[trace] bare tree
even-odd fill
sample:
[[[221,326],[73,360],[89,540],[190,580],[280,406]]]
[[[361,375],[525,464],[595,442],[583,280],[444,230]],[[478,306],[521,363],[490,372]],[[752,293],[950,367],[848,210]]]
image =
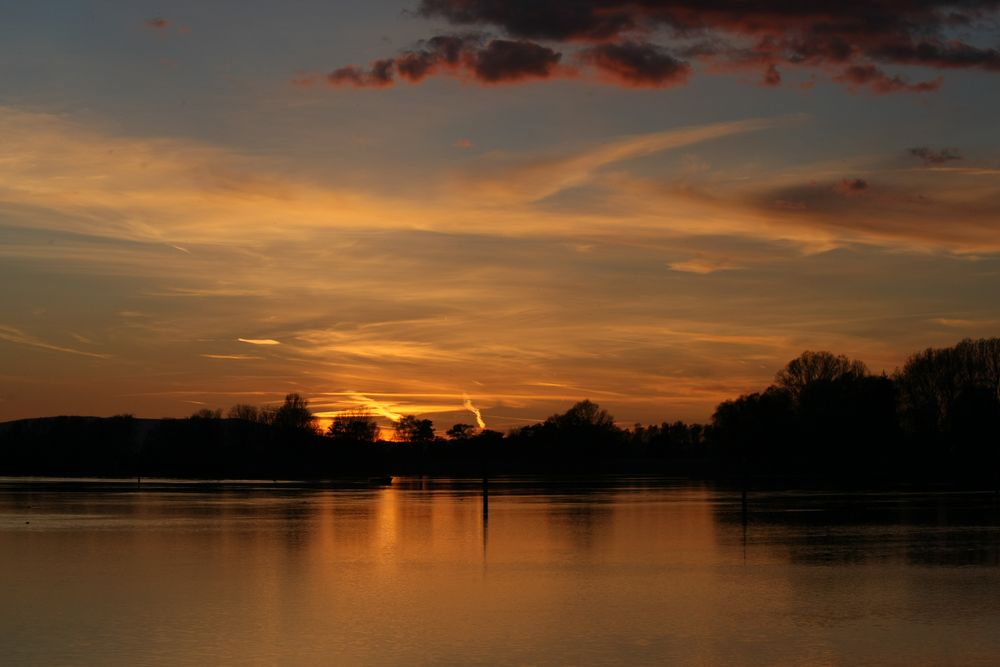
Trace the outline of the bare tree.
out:
[[[786,390],[797,400],[803,389],[811,383],[819,381],[832,381],[850,377],[859,378],[868,375],[868,368],[862,361],[849,359],[846,355],[838,355],[825,351],[806,351],[790,362],[775,375],[775,382],[778,387]]]
[[[930,348],[911,355],[896,376],[900,389],[901,406],[909,428],[916,430],[928,429],[947,430],[951,428],[952,414],[957,402],[965,395],[977,393],[988,394],[1000,401],[1000,338],[974,340],[966,339],[949,348]]]
[[[315,419],[308,407],[308,400],[297,393],[291,393],[286,396],[282,405],[274,412],[273,423],[275,427],[288,430],[309,431],[315,431]]]
[[[228,418],[242,420],[255,423],[260,421],[260,410],[255,406],[247,404],[238,404],[231,407],[227,413]]]

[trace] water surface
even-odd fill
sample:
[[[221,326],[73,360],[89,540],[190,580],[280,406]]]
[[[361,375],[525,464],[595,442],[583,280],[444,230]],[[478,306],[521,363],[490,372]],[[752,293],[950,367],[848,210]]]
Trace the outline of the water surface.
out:
[[[508,665],[690,664],[709,665],[997,664],[1000,660],[1000,512],[992,493],[751,493],[745,518],[739,495],[702,485],[651,479],[545,484],[530,479],[493,483],[485,522],[478,482],[399,478],[388,488],[328,488],[252,483],[226,485],[75,483],[0,482],[0,654],[5,665],[203,665],[207,664]]]

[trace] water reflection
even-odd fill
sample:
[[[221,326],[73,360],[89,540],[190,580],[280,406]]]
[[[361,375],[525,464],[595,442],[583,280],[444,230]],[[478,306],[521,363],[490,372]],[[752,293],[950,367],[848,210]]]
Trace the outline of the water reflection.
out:
[[[0,484],[0,629],[0,652],[5,664],[203,664],[215,662],[263,664],[725,664],[990,664],[1000,652],[999,514],[991,497],[974,494],[887,494],[751,493],[745,515],[739,494],[706,486],[650,479],[548,481],[532,479],[491,481],[487,514],[480,480],[454,481],[407,477],[389,487],[337,489],[266,484],[207,486],[91,483],[67,485]]]
[[[778,552],[792,562],[835,565],[903,561],[914,565],[954,567],[1000,565],[1000,508],[994,493],[943,492],[935,493],[777,493],[759,492],[751,495],[747,511],[738,511],[733,500],[716,504],[716,514],[721,525],[732,525],[738,521],[744,529],[746,544]]]

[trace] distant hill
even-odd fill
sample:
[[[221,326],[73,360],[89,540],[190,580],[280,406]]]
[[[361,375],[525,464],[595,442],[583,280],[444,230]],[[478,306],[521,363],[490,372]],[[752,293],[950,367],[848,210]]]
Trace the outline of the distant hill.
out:
[[[48,417],[30,418],[0,422],[0,438],[11,431],[26,431],[38,435],[56,432],[69,426],[91,428],[118,419],[128,419],[132,423],[134,435],[140,440],[144,439],[147,434],[167,419],[158,419],[127,417],[105,417],[61,415]]]
[[[264,477],[273,476],[275,470],[293,472],[287,464],[298,451],[303,440],[318,438],[315,434],[276,433],[269,427],[236,419],[145,419],[128,416],[102,417],[76,416],[59,416],[18,420],[0,423],[0,475],[87,475],[112,477],[143,476],[172,476],[213,478],[245,476],[252,473]]]

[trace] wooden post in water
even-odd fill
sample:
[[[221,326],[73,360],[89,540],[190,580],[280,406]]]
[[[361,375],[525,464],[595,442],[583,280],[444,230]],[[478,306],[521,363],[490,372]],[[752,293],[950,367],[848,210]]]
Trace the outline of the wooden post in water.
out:
[[[490,472],[488,445],[486,441],[480,438],[479,445],[480,449],[482,476],[482,511],[485,524],[489,511],[489,470]]]
[[[488,544],[488,523],[489,519],[488,512],[489,512],[488,505],[488,477],[484,471],[482,483],[483,483],[482,494],[482,537],[483,563],[484,573],[486,568]]]
[[[482,529],[483,551],[483,566],[486,567],[486,561],[488,538],[489,496],[489,457],[487,447],[487,443],[481,439],[479,443],[480,449],[482,472]]]
[[[484,473],[482,480],[482,510],[484,521],[485,522],[488,517],[489,511],[489,499],[488,476]]]
[[[741,489],[741,512],[742,534],[743,557],[744,563],[746,562],[747,548],[748,509],[748,495],[747,488],[748,484],[747,477],[747,463],[745,454],[741,459],[740,483]]]

